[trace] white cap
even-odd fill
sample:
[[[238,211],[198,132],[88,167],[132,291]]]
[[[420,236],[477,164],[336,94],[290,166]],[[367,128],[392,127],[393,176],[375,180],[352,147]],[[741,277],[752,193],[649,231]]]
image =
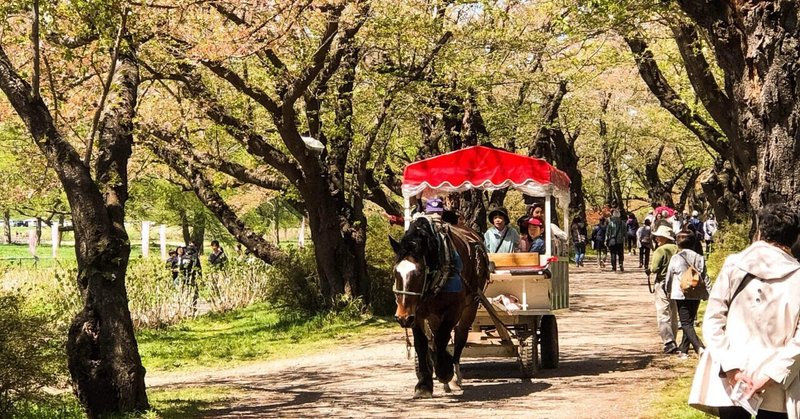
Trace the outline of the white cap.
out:
[[[699,216],[699,212],[695,210],[692,212],[692,216],[695,217]]]

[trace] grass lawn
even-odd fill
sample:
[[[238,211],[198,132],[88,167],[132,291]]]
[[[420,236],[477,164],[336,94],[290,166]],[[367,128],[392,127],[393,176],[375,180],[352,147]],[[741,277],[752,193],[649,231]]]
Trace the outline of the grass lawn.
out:
[[[169,370],[188,370],[212,367],[231,367],[244,362],[288,357],[322,351],[348,341],[355,341],[364,337],[386,333],[397,327],[395,322],[383,319],[352,314],[321,314],[317,315],[289,314],[269,308],[265,303],[223,314],[206,315],[165,329],[138,331],[137,337],[143,362],[148,371]],[[148,389],[148,397],[153,409],[141,415],[127,417],[156,418],[190,418],[202,416],[208,410],[224,406],[225,402],[237,396],[239,389],[214,385],[176,389]],[[76,419],[85,417],[76,399],[69,392],[48,396],[42,401],[21,406],[15,417],[45,419]]]
[[[115,416],[119,418],[195,418],[201,416],[206,411],[216,407],[223,406],[225,401],[229,400],[239,393],[236,389],[218,386],[208,386],[204,387],[193,387],[177,389],[148,389],[148,400],[152,409],[140,415]],[[82,419],[86,418],[76,398],[69,393],[49,396],[37,403],[32,403],[19,406],[19,410],[14,414],[13,418],[48,419]]]
[[[144,366],[149,370],[199,369],[205,367],[228,367],[244,362],[288,357],[306,353],[316,352],[341,344],[343,340],[360,338],[367,335],[383,332],[396,327],[395,322],[380,318],[329,314],[310,315],[286,313],[269,308],[267,304],[258,304],[247,308],[223,314],[212,314],[159,330],[142,330],[136,334]]]

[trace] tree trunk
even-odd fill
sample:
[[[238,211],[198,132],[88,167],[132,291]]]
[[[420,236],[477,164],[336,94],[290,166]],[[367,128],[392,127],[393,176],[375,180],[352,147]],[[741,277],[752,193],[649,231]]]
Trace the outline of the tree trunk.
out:
[[[182,209],[179,214],[181,226],[182,235],[184,244],[190,243],[192,239],[190,225],[188,216],[185,210],[186,209]]]
[[[620,209],[622,214],[624,203],[622,196],[621,187],[614,155],[616,147],[608,137],[608,129],[605,117],[610,99],[610,94],[603,98],[601,105],[601,116],[599,120],[599,133],[603,155],[602,167],[604,174],[604,183],[606,188],[605,195],[606,204]]]
[[[36,217],[35,229],[36,235],[36,242],[37,246],[41,245],[42,225],[42,220],[38,217]]]
[[[583,221],[586,216],[585,199],[582,187],[582,173],[578,166],[579,158],[575,149],[575,143],[577,139],[577,134],[571,135],[568,141],[559,120],[559,109],[563,98],[567,91],[567,83],[563,81],[559,83],[558,90],[550,96],[548,103],[543,112],[543,122],[536,139],[533,150],[529,154],[543,158],[567,174],[570,179],[570,202],[569,207],[573,215],[579,215]],[[556,212],[553,211],[553,222],[559,224]]]
[[[800,58],[800,4],[793,0],[781,0],[750,2],[711,2],[696,0],[679,0],[678,4],[705,32],[715,52],[718,66],[723,70],[725,79],[725,95],[729,101],[726,114],[727,121],[720,125],[730,130],[727,147],[720,153],[730,162],[744,189],[751,211],[761,208],[768,203],[786,203],[796,208],[800,208],[800,195],[797,180],[800,176],[800,126],[797,122],[800,118],[800,73],[798,69]]]
[[[280,204],[276,201],[274,201],[274,221],[273,219],[275,233],[276,245],[280,245],[280,208]]]
[[[748,203],[745,197],[744,191],[729,162],[720,159],[715,163],[714,168],[700,177],[700,182],[706,199],[719,222],[723,223],[736,222],[739,217],[747,212]]]
[[[341,205],[328,195],[318,195],[319,199],[305,199],[309,212],[309,224],[314,242],[314,250],[321,290],[326,301],[330,305],[334,304],[339,296],[362,297],[366,303],[370,303],[370,289],[366,267],[366,218],[362,215],[351,222],[345,219],[346,215],[340,213]]]
[[[137,64],[131,39],[125,36],[125,46],[120,51],[107,109],[99,124],[95,180],[75,149],[58,132],[49,111],[41,98],[33,93],[31,87],[16,71],[0,45],[0,86],[27,127],[35,142],[57,174],[69,201],[74,225],[78,271],[77,282],[84,306],[71,323],[67,341],[67,360],[74,391],[90,419],[116,412],[144,411],[149,408],[144,383],[145,370],[141,363],[130,314],[125,286],[125,278],[131,246],[124,225],[124,206],[128,196],[127,163],[131,153],[133,122],[139,78]]]
[[[6,210],[3,211],[4,229],[4,235],[6,243],[7,244],[12,244],[11,229],[10,211],[6,209]]]
[[[197,247],[198,254],[203,254],[203,246],[205,234],[206,222],[206,214],[201,210],[197,210],[194,214],[192,221],[192,229],[190,242],[193,242]]]

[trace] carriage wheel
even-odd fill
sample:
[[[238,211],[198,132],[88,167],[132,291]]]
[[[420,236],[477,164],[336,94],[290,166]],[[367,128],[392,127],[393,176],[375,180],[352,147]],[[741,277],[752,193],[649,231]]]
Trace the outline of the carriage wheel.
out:
[[[541,354],[542,368],[549,369],[557,368],[559,363],[559,350],[558,331],[556,317],[553,315],[546,315],[542,317],[540,329]]]
[[[519,340],[518,357],[521,371],[524,378],[533,378],[539,370],[538,355],[538,345],[536,332],[535,332]]]

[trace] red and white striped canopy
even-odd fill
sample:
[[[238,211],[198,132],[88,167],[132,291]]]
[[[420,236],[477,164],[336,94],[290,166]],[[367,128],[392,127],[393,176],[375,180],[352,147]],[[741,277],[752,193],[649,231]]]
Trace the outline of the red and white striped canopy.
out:
[[[553,195],[563,202],[568,202],[570,179],[565,173],[557,169],[544,160],[513,153],[504,150],[481,146],[473,146],[412,163],[405,167],[402,188],[404,197],[411,197],[421,193],[426,196],[442,193],[460,192],[471,189],[494,190],[510,187],[532,196],[540,196]]]

